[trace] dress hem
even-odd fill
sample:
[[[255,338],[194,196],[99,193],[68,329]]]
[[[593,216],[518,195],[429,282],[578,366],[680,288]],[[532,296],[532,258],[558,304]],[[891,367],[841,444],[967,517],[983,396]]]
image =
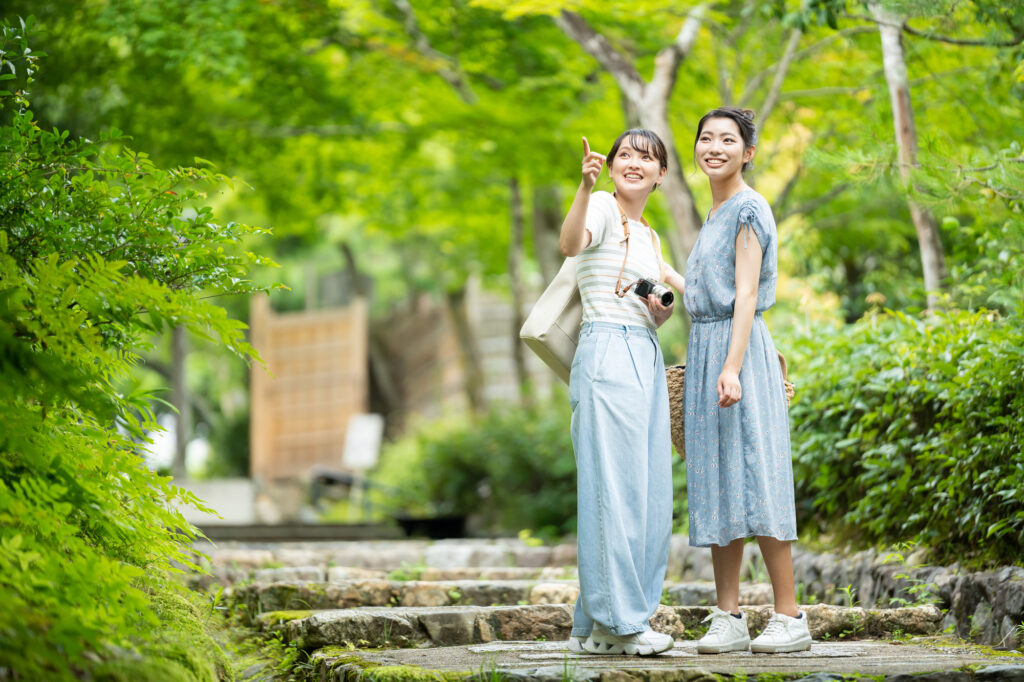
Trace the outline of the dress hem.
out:
[[[795,534],[791,537],[786,537],[785,533],[767,533],[755,531],[749,531],[745,534],[737,535],[724,542],[709,541],[705,542],[695,542],[691,536],[689,542],[689,546],[707,548],[715,545],[720,546],[725,546],[738,539],[745,539],[753,537],[769,537],[784,542],[795,542],[798,538]]]

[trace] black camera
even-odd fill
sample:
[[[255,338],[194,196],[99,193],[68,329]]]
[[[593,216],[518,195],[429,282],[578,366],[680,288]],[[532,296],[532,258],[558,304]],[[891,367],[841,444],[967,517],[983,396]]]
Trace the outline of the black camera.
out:
[[[636,281],[634,288],[636,295],[642,298],[646,298],[651,294],[658,296],[663,306],[671,306],[674,300],[674,294],[669,288],[658,283],[650,279],[644,278]]]

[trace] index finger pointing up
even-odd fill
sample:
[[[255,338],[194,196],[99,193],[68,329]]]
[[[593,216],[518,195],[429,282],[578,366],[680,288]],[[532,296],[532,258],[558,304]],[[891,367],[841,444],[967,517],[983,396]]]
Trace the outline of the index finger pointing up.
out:
[[[584,155],[586,156],[590,154],[591,152],[589,144],[586,137],[584,135],[582,138],[584,150]]]

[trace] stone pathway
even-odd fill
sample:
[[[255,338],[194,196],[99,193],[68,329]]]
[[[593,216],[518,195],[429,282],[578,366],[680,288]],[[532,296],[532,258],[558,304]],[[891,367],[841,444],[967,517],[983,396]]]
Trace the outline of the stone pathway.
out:
[[[539,605],[416,607],[377,607],[325,610],[270,612],[256,617],[256,624],[262,631],[279,631],[287,642],[294,642],[308,650],[328,646],[363,647],[411,647],[465,645],[513,640],[564,641],[568,639],[572,623],[572,603]],[[892,609],[868,609],[821,605],[804,606],[812,637],[818,640],[935,634],[942,614],[933,606]],[[709,607],[674,607],[661,605],[651,620],[651,627],[678,640],[695,638],[704,630],[703,621],[710,612]],[[773,611],[769,606],[743,606],[752,637],[765,627]]]
[[[354,679],[361,673],[373,674],[375,680],[428,678],[439,673],[461,671],[478,674],[480,678],[493,678],[496,673],[512,679],[544,681],[555,680],[714,680],[713,675],[754,677],[770,672],[773,680],[801,678],[810,681],[879,676],[895,682],[904,676],[931,673],[928,677],[913,677],[919,682],[939,682],[1024,680],[1024,660],[985,653],[978,649],[922,639],[903,643],[868,641],[846,642],[814,642],[810,651],[790,654],[762,655],[747,652],[709,656],[697,654],[695,641],[679,641],[671,651],[653,658],[577,655],[567,653],[564,642],[497,642],[481,645],[348,653],[326,652],[315,654],[312,659],[321,679]],[[405,666],[390,671],[385,666]]]
[[[715,594],[707,551],[688,548],[684,537],[673,537],[663,601],[651,626],[676,638],[676,647],[662,656],[647,658],[575,656],[565,650],[578,588],[575,544],[535,547],[514,539],[482,540],[267,543],[231,543],[197,546],[211,575],[194,578],[195,587],[224,586],[223,603],[255,631],[305,650],[311,659],[295,669],[295,679],[306,681],[483,679],[552,680],[664,680],[759,679],[863,679],[865,675],[894,682],[909,682],[911,673],[915,682],[971,682],[975,680],[1024,680],[1024,655],[960,644],[955,638],[935,639],[949,624],[949,618],[932,605],[901,608],[854,608],[825,603],[807,603],[804,607],[815,643],[810,652],[775,656],[746,654],[699,657],[694,649]],[[804,601],[849,602],[857,588],[835,582],[848,574],[836,572],[827,559],[797,552],[798,582],[804,575]],[[772,594],[753,543],[746,547],[740,600],[753,635],[759,633],[771,615]],[[849,578],[885,597],[884,582],[897,567],[869,565],[866,558]],[[1017,572],[989,579],[1000,588],[1016,585]],[[998,614],[1004,620],[1017,611],[1015,592],[1008,591],[1010,606]],[[962,611],[974,603],[962,599],[954,603]]]

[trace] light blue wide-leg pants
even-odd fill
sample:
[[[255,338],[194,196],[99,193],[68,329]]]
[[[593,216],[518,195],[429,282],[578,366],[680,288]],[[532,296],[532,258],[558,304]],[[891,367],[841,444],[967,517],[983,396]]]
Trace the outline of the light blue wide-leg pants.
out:
[[[662,354],[654,331],[641,327],[594,322],[584,324],[570,374],[571,432],[578,473],[578,558],[580,594],[575,607],[572,636],[588,636],[596,621],[613,634],[622,635],[645,631],[660,601],[667,563],[672,521],[672,471],[667,388]]]

